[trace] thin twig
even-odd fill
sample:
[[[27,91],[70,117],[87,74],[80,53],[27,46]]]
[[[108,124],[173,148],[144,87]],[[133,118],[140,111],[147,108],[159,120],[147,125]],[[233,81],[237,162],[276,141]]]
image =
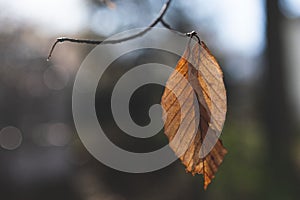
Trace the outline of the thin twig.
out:
[[[160,21],[165,28],[172,30],[175,30],[173,29],[172,29],[170,25],[164,21],[163,17]]]
[[[55,43],[52,46],[48,56],[47,61],[49,61],[49,59],[50,59],[55,48],[58,43],[69,41],[68,42],[80,43],[89,44],[99,44],[103,41],[92,40],[86,39],[79,39],[71,38],[63,37],[59,37],[61,38],[57,38]]]
[[[157,25],[157,23],[161,22],[163,17],[168,9],[172,0],[167,0],[165,4],[162,7],[158,15],[148,26],[148,27],[141,31],[131,36],[115,40],[99,41],[99,40],[79,39],[69,38],[65,37],[57,38],[55,43],[53,44],[48,56],[47,60],[49,60],[50,59],[55,48],[58,43],[61,43],[66,41],[79,43],[94,44],[102,44],[100,43],[107,44],[113,44],[120,43],[126,41],[142,36],[147,32],[153,27]]]
[[[166,22],[165,21],[162,17],[162,19],[160,21],[163,26],[171,31],[176,34],[180,36],[184,36],[182,37],[188,36],[189,38],[189,35],[186,35],[189,33],[183,33],[179,32],[173,28]]]

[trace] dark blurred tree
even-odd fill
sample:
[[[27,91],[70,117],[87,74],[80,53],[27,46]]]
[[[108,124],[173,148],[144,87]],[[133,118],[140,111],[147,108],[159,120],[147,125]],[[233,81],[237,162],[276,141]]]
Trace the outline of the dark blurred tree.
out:
[[[282,30],[282,26],[285,19],[280,10],[279,4],[280,0],[266,0],[267,32],[267,48],[266,50],[268,63],[266,67],[266,75],[264,85],[265,98],[263,103],[264,111],[264,122],[267,134],[267,147],[269,156],[266,162],[267,166],[266,171],[267,177],[266,187],[267,191],[263,192],[267,195],[266,197],[274,199],[286,199],[287,197],[290,199],[299,197],[299,180],[296,173],[291,152],[292,143],[295,136],[296,127],[293,118],[287,92],[287,67],[285,66],[284,47],[283,38],[284,30]]]

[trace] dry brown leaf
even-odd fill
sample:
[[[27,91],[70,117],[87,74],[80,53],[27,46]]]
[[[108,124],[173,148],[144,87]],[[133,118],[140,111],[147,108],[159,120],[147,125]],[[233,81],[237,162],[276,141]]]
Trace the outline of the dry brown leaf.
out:
[[[227,151],[223,146],[219,137],[221,133],[225,119],[227,110],[226,91],[224,86],[222,70],[216,60],[203,41],[195,44],[192,49],[190,43],[167,82],[165,91],[162,97],[161,104],[163,108],[164,130],[170,142],[170,146],[186,167],[186,171],[195,174],[203,174],[204,180],[204,189],[206,189],[215,175]]]

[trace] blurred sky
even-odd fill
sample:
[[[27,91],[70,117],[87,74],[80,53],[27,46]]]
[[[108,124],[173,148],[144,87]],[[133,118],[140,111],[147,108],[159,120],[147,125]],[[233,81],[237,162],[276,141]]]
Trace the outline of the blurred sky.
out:
[[[20,23],[29,23],[39,27],[42,32],[55,35],[66,34],[75,34],[88,27],[101,34],[108,36],[116,32],[121,24],[131,23],[135,16],[130,16],[128,10],[132,5],[125,1],[118,2],[116,9],[106,9],[108,8],[99,9],[97,14],[100,24],[100,19],[110,19],[108,20],[101,20],[101,27],[98,23],[98,20],[94,21],[88,17],[88,9],[87,2],[83,0],[10,0],[0,0],[0,16],[9,19],[13,19]],[[191,13],[191,19],[195,23],[205,16],[211,18],[211,23],[222,46],[230,46],[229,50],[249,55],[260,54],[264,47],[264,26],[265,22],[264,11],[264,0],[213,0],[207,1],[201,0],[195,1],[188,0],[184,1],[174,0],[173,4],[183,8]],[[282,6],[284,11],[291,17],[296,16],[300,14],[300,0],[282,0]],[[153,14],[157,14],[163,1],[150,1]],[[149,24],[147,16],[144,21],[139,16],[134,19],[141,21],[138,26]],[[0,30],[5,28],[0,26]]]
[[[64,34],[73,33],[81,29],[85,28],[86,19],[85,15],[86,13],[85,4],[85,0],[8,0],[0,0],[0,14],[1,18],[5,18],[15,20],[20,23],[26,23],[31,25],[35,25],[41,28],[45,33],[52,34]],[[0,29],[5,28],[0,25]]]

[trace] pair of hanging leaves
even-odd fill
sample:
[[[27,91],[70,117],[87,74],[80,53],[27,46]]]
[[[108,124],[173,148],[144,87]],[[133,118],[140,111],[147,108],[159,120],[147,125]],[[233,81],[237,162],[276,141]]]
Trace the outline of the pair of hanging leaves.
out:
[[[221,133],[225,119],[227,110],[226,93],[223,80],[223,73],[218,63],[207,47],[204,42],[200,41],[192,47],[190,39],[184,54],[179,61],[174,71],[168,79],[165,90],[162,97],[161,104],[163,108],[164,130],[169,140],[169,144],[172,149],[186,167],[186,171],[191,172],[194,176],[196,173],[204,175],[204,189],[206,189],[215,175],[227,151],[223,146],[219,137]]]

